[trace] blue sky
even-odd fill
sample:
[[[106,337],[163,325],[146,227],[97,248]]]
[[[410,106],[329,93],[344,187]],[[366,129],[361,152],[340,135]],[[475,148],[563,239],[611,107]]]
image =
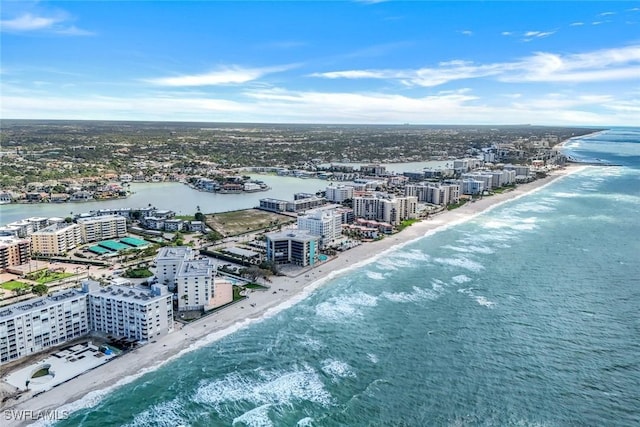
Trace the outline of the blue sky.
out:
[[[587,1],[559,2],[463,2],[327,1],[323,2],[107,1],[1,1],[1,118],[206,121],[237,122],[465,124],[636,125],[640,122],[640,2]]]

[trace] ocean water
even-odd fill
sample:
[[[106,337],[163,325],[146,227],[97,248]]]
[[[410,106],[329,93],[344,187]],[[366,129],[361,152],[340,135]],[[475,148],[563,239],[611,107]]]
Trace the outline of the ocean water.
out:
[[[488,426],[640,426],[640,129],[616,129],[597,136],[573,140],[568,148],[576,156],[620,162],[621,167],[590,167],[476,217],[386,253],[367,264],[335,276],[295,305],[170,362],[99,398],[92,395],[72,406],[77,410],[61,426]]]

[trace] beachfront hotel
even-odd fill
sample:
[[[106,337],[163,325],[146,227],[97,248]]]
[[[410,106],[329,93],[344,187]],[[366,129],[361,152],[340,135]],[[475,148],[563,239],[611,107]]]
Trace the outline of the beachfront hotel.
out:
[[[156,273],[155,275],[159,283],[164,284],[169,286],[169,289],[174,289],[176,276],[183,262],[195,259],[196,253],[192,248],[184,246],[178,247],[162,247],[155,258],[156,266]]]
[[[0,311],[0,364],[15,360],[20,358],[86,335],[89,331],[89,324],[87,304],[87,294],[78,290],[72,289],[55,293],[49,296],[35,299],[3,307]]]
[[[82,286],[88,298],[88,315],[91,331],[99,332],[119,337],[124,337],[144,342],[157,336],[167,334],[173,330],[173,296],[164,285],[153,285],[149,288],[115,285],[101,287],[99,283],[91,280],[84,280]]]
[[[0,236],[0,272],[4,272],[7,268],[27,263],[30,258],[30,250],[31,244],[29,240],[12,237]]]
[[[313,265],[318,261],[319,243],[320,236],[314,235],[307,230],[286,230],[288,231],[266,233],[266,252],[267,260],[272,261],[278,264],[295,264],[303,267]]]
[[[32,253],[50,256],[64,255],[69,251],[79,246],[82,242],[82,236],[81,227],[77,224],[70,224],[63,222],[53,224],[40,230],[36,231],[31,234],[32,249]]]
[[[84,280],[81,289],[70,289],[54,293],[48,296],[6,306],[0,309],[0,364],[15,360],[79,338],[91,332],[98,332],[145,342],[156,336],[168,333],[173,330],[173,314],[172,295],[163,285],[155,285],[150,288],[114,285],[102,288],[99,283],[91,280]]]
[[[83,243],[94,242],[102,240],[124,237],[127,235],[127,223],[125,217],[118,215],[108,215],[106,216],[102,216],[82,217],[77,219],[76,222],[81,228],[81,232]]]

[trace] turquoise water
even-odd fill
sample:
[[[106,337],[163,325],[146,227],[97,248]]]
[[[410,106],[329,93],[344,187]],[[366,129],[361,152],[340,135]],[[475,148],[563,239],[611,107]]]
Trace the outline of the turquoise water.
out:
[[[537,192],[499,206],[467,222],[429,236],[374,259],[371,263],[337,276],[296,305],[171,362],[106,395],[99,403],[88,398],[63,426],[297,426],[417,426],[440,425],[469,426],[627,426],[640,424],[640,221],[640,130],[620,130],[572,142],[571,151],[584,157],[612,158],[624,167],[592,167],[555,182]]]
[[[318,259],[321,261],[326,261],[328,258],[328,256],[324,255],[320,254],[322,255],[318,255]]]

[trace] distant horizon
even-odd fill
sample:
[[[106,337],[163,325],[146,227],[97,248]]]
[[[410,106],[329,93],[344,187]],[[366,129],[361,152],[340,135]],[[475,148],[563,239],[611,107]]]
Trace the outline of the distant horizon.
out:
[[[607,129],[622,128],[638,128],[639,126],[626,125],[602,126],[595,125],[573,124],[516,124],[494,123],[487,124],[477,123],[394,123],[337,123],[305,122],[266,122],[218,121],[158,120],[122,120],[100,119],[50,119],[28,118],[0,118],[0,123],[7,121],[42,122],[96,122],[119,123],[158,123],[181,124],[208,124],[231,125],[264,125],[268,126],[277,125],[316,126],[325,126],[348,127],[354,126],[371,127],[495,127],[499,128],[506,127],[512,128],[523,127],[529,127],[534,128],[538,127],[563,128]]]
[[[0,117],[13,119],[207,122],[240,123],[405,124],[427,124],[490,126],[531,123],[541,126],[632,126],[640,121],[640,3],[624,1],[561,2],[391,1],[377,0],[278,2],[178,1],[142,2],[76,2],[27,0],[18,2],[3,2],[0,18],[2,59],[0,69]]]

